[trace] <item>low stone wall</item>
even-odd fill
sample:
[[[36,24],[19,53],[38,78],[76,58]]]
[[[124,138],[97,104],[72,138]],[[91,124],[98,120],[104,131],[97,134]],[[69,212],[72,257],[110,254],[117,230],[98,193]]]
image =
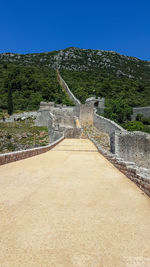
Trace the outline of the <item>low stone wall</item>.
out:
[[[12,122],[16,121],[20,119],[20,120],[24,120],[30,118],[36,119],[35,118],[37,117],[38,113],[39,112],[34,111],[36,112],[32,111],[34,112],[26,112],[14,114],[7,118],[4,119],[6,120],[0,120],[0,122],[6,122],[6,123],[8,122]]]
[[[74,95],[71,91],[66,83],[61,76],[58,70],[57,69],[57,74],[58,80],[60,84],[64,89],[72,100],[75,105],[80,105],[81,103],[80,102]]]
[[[150,106],[146,106],[148,107],[134,107],[133,109],[133,113],[131,117],[132,120],[135,120],[138,113],[139,114],[143,114],[144,118],[146,118],[150,117]]]
[[[41,154],[46,152],[50,150],[60,142],[64,139],[64,136],[63,136],[56,141],[47,146],[40,147],[26,150],[21,151],[13,152],[2,154],[0,156],[0,165],[1,165],[12,162],[24,159]]]
[[[116,123],[108,119],[101,116],[96,113],[96,109],[94,112],[94,125],[97,129],[110,135],[117,130],[121,131],[125,131],[125,129],[124,129]]]
[[[117,154],[117,156],[122,158],[125,160],[134,162],[140,167],[150,168],[150,134],[145,133],[141,132],[121,132],[115,131],[111,136],[111,151],[116,154]]]
[[[145,193],[150,197],[150,172],[149,170],[144,168],[140,168],[133,162],[128,162],[114,154],[110,153],[102,148],[99,143],[95,140],[89,135],[89,139],[94,143],[100,153],[108,160],[117,168],[124,174],[132,181]]]

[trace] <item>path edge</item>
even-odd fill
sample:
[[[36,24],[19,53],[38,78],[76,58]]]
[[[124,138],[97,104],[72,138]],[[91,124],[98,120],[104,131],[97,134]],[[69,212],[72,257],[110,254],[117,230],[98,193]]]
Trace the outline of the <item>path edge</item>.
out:
[[[35,148],[24,150],[13,152],[6,153],[4,154],[0,154],[0,165],[2,165],[13,162],[20,160],[22,160],[31,157],[44,153],[50,150],[58,144],[65,139],[64,134],[63,136],[54,142],[46,146],[43,146]]]
[[[97,141],[89,135],[88,134],[88,139],[95,145],[99,153],[101,154],[111,163],[121,172],[128,178],[133,182],[149,197],[150,197],[150,175],[149,171],[145,168],[140,167],[140,168],[133,162],[129,162],[125,161],[121,158],[120,158],[116,155],[109,152],[103,149]]]

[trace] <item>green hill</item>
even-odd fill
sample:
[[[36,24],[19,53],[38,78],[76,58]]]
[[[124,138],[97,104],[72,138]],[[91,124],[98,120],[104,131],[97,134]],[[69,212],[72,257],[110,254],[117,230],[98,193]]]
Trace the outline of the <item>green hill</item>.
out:
[[[0,54],[0,109],[7,109],[7,102],[8,88],[11,87],[13,96],[14,110],[30,110],[38,108],[40,101],[56,101],[54,102],[70,105],[71,102],[61,89],[56,78],[56,69],[58,68],[62,76],[68,84],[70,88],[74,93],[83,103],[88,97],[93,95],[106,97],[107,101],[111,99],[123,99],[131,106],[143,106],[150,105],[150,62],[141,60],[133,57],[124,56],[114,52],[109,51],[95,50],[88,49],[88,50],[71,47],[63,50],[43,53],[22,55],[9,53]]]

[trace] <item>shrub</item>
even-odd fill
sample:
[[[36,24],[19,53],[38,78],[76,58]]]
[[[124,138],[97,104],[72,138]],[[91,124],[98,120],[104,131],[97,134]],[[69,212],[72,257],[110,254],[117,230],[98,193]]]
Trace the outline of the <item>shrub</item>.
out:
[[[142,121],[144,125],[150,125],[150,117],[148,118],[142,118]]]
[[[138,121],[142,121],[143,117],[143,114],[139,113],[138,115],[137,113],[136,120]]]
[[[132,108],[123,100],[122,99],[118,99],[116,100],[112,100],[105,109],[104,112],[104,116],[112,120],[117,122],[118,123],[123,123],[131,119],[131,115],[133,112]]]
[[[126,130],[131,131],[144,131],[144,124],[142,122],[136,121],[131,121],[127,122],[123,124],[122,123],[122,128],[123,126]]]
[[[13,112],[13,104],[12,91],[11,87],[9,88],[8,89],[8,113],[10,116]]]

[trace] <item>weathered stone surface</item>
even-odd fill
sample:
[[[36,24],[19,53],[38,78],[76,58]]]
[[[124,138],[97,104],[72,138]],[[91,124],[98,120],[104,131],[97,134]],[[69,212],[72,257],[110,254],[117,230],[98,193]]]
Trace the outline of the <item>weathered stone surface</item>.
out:
[[[117,130],[122,131],[126,131],[123,128],[116,123],[99,115],[96,113],[96,109],[94,112],[94,125],[97,129],[110,135]]]
[[[64,135],[63,137],[61,137],[54,142],[47,146],[40,147],[27,150],[18,151],[16,152],[12,152],[4,154],[0,154],[0,165],[1,165],[12,162],[27,158],[43,153],[48,151],[52,149],[53,147],[64,139]]]
[[[35,119],[37,117],[38,113],[36,111],[34,112],[25,112],[11,115],[11,116],[8,117],[10,118],[5,118],[5,120],[0,120],[0,122],[5,122],[3,123],[7,122],[5,123],[9,122],[13,122],[19,120],[25,120],[29,118]]]
[[[118,155],[115,155],[108,152],[102,148],[98,142],[89,134],[88,136],[90,140],[94,143],[101,154],[105,157],[117,168],[123,173],[137,185],[143,191],[149,196],[150,196],[150,170],[141,167],[139,168],[134,162],[130,162],[126,161],[122,158],[119,158]]]
[[[120,157],[124,159],[126,161],[132,161],[134,162],[140,167],[150,168],[150,134],[148,134],[140,132],[134,132],[120,131],[122,132],[115,131],[111,136],[111,151],[116,154]]]

